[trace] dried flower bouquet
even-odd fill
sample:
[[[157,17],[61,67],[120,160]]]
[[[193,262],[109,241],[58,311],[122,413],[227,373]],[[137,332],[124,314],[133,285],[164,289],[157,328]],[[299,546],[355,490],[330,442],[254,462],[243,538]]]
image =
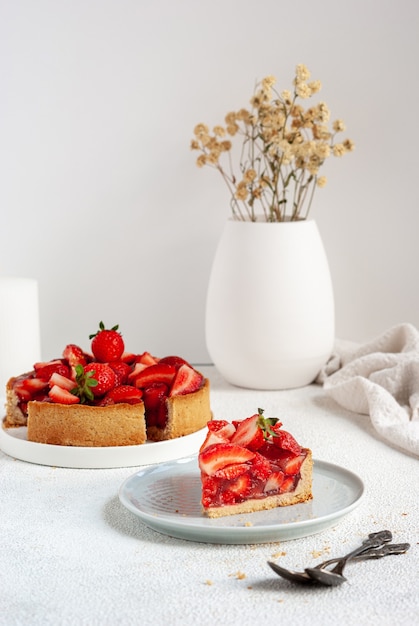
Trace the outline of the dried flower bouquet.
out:
[[[216,168],[220,172],[230,191],[233,217],[237,219],[255,221],[259,214],[267,223],[307,219],[316,187],[325,187],[327,177],[319,175],[320,168],[330,155],[340,157],[354,149],[354,143],[349,138],[336,143],[336,135],[346,130],[344,121],[337,119],[329,129],[330,111],[324,101],[305,109],[296,100],[308,100],[321,89],[321,81],[309,81],[310,73],[305,65],[299,64],[296,68],[292,91],[286,89],[280,93],[275,90],[276,77],[268,76],[256,85],[250,108],[228,113],[225,118],[225,126],[216,125],[211,133],[207,125],[200,123],[195,128],[191,148],[200,152],[196,162],[199,167],[206,165]],[[233,143],[228,137],[242,136],[242,143],[239,157],[239,169],[235,172],[233,162]]]

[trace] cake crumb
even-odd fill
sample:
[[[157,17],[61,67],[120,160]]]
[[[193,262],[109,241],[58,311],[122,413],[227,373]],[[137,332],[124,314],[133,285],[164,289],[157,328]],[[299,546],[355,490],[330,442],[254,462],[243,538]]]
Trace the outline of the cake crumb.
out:
[[[245,522],[244,526],[247,527],[252,527],[253,525],[253,523],[248,521],[246,522]]]
[[[211,580],[206,580],[205,583],[206,585],[211,586],[213,585],[213,581]]]
[[[237,572],[233,574],[230,574],[231,577],[235,577],[236,579],[241,580],[246,578],[246,574],[240,571]]]
[[[284,551],[279,551],[281,552],[277,552],[271,555],[273,559],[274,558],[278,558],[284,556],[286,556],[286,552]]]
[[[325,554],[329,554],[330,552],[330,546],[326,546],[321,550],[313,550],[311,553],[312,557],[316,559]]]

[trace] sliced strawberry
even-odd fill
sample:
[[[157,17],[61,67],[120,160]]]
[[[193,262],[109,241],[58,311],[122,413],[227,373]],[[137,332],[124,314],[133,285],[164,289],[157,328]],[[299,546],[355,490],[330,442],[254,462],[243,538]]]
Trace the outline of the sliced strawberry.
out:
[[[162,364],[158,363],[158,364],[148,366],[139,373],[134,379],[135,386],[139,388],[144,388],[155,383],[165,383],[170,389],[176,373],[176,369],[173,365],[167,364]],[[129,380],[132,380],[131,376]]]
[[[94,396],[97,397],[101,396],[115,387],[115,383],[116,379],[114,371],[107,365],[103,363],[92,362],[84,367],[85,374],[92,373],[91,378],[97,381],[96,385],[91,387]]]
[[[75,344],[68,344],[65,348],[63,352],[63,358],[67,360],[71,368],[75,368],[79,364],[85,366],[90,359],[86,353],[82,349],[82,348]]]
[[[307,455],[303,454],[297,456],[288,453],[283,455],[282,457],[278,458],[277,463],[286,475],[295,475],[299,473],[302,464]]]
[[[288,432],[280,429],[276,429],[274,425],[273,430],[275,434],[272,438],[273,444],[278,447],[291,453],[296,456],[301,454],[301,447],[292,435]]]
[[[172,396],[183,395],[197,391],[202,387],[204,380],[203,376],[193,368],[187,364],[183,364],[177,371],[171,387],[169,395]]]
[[[281,493],[287,493],[293,491],[295,486],[295,478],[292,476],[287,476],[289,477],[285,477],[281,487]]]
[[[234,464],[226,467],[217,471],[214,475],[216,478],[220,478],[228,480],[232,480],[245,473],[249,471],[249,465],[245,463],[237,463],[239,464]]]
[[[129,385],[122,385],[116,387],[110,391],[106,394],[105,399],[111,399],[115,403],[121,403],[136,404],[142,401],[143,393],[141,390]]]
[[[264,433],[259,423],[260,415],[256,414],[238,423],[236,432],[231,438],[231,442],[248,448],[252,450],[257,450],[264,444]]]
[[[272,472],[272,468],[271,464],[268,459],[258,452],[255,452],[255,456],[251,463],[252,471],[255,477],[262,480],[266,480]]]
[[[48,386],[48,382],[37,378],[29,377],[28,378],[24,378],[15,383],[13,388],[20,401],[30,401],[34,395],[40,392]]]
[[[141,363],[148,366],[157,364],[159,361],[159,359],[155,357],[148,352],[145,352],[135,357],[135,363]]]
[[[211,420],[207,425],[209,431],[217,434],[217,436],[222,438],[229,439],[235,433],[235,429],[233,424],[225,420]]]
[[[54,385],[50,390],[48,395],[51,400],[56,403],[65,404],[67,405],[79,403],[81,399],[71,393],[71,392],[56,385]]]
[[[207,423],[208,430],[215,432],[222,430],[223,428],[229,424],[229,422],[225,420],[215,420],[213,419]]]
[[[36,362],[33,366],[33,370],[36,372],[40,369],[50,364],[55,363],[60,363],[62,362],[61,359],[54,359],[56,360],[48,361]]]
[[[34,366],[36,377],[44,380],[48,381],[53,373],[56,372],[64,376],[70,376],[70,368],[66,365],[59,359],[48,362],[36,363]]]
[[[203,443],[200,448],[200,452],[211,445],[216,443],[229,442],[232,435],[235,431],[233,424],[228,422],[224,420],[212,420],[207,423],[208,431],[205,439]]]
[[[182,358],[178,356],[168,356],[161,358],[158,363],[164,363],[169,364],[174,366],[178,369],[181,365],[185,364],[190,365],[187,361]]]
[[[266,493],[274,491],[279,493],[282,485],[284,481],[284,474],[282,471],[278,471],[271,474],[266,483],[264,488],[264,492]]]
[[[14,384],[13,389],[14,391],[18,397],[20,402],[26,401],[24,402],[31,401],[32,395],[30,391],[30,390],[25,387],[23,383],[25,381],[19,381]]]
[[[134,382],[138,375],[144,370],[149,367],[149,366],[140,362],[136,363],[132,366],[131,371],[128,375],[128,383],[130,384],[134,384]]]
[[[130,352],[124,351],[122,355],[121,356],[120,360],[130,365],[134,363],[135,361],[136,356],[135,354]]]
[[[50,388],[56,385],[66,390],[70,391],[75,388],[76,384],[73,380],[56,372],[54,372],[51,377],[49,381]]]
[[[229,440],[223,438],[223,437],[218,436],[218,433],[214,433],[210,431],[209,430],[204,441],[201,445],[199,451],[200,452],[201,452],[208,447],[217,443],[221,443]]]
[[[214,475],[217,471],[234,464],[244,463],[253,459],[255,455],[253,452],[242,447],[231,443],[216,443],[202,451],[199,455],[199,466],[202,471],[209,475]]]
[[[278,428],[282,425],[277,418],[271,417],[266,417],[268,418],[263,417],[264,409],[260,408],[258,410],[259,421],[259,425],[264,432],[267,439],[272,433],[272,428],[275,424]],[[232,423],[236,428],[245,420],[233,420]]]
[[[251,478],[249,474],[243,474],[228,486],[228,491],[236,496],[236,498],[242,498],[250,495],[251,491]]]
[[[48,386],[48,382],[42,379],[35,377],[31,378],[27,378],[22,381],[22,386],[32,394],[34,394],[44,389]]]
[[[109,362],[108,364],[115,373],[116,377],[116,383],[115,381],[116,386],[119,385],[125,385],[131,372],[131,368],[129,364],[120,360],[118,361]]]

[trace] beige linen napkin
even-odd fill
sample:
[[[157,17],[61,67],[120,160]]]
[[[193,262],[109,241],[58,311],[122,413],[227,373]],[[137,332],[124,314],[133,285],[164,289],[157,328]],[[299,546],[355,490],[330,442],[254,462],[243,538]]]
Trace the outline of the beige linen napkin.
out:
[[[318,376],[317,382],[323,384],[324,391],[346,409],[359,413],[369,415],[376,431],[391,444],[415,455],[419,456],[419,332],[412,324],[401,324],[390,329],[369,343],[356,347],[352,344],[337,341],[334,352],[328,362]]]

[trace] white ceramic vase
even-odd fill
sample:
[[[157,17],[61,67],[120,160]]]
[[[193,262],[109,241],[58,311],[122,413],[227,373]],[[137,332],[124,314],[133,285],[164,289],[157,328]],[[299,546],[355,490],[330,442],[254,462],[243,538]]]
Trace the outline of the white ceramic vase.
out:
[[[330,356],[334,340],[334,298],[329,266],[321,238],[315,220],[275,223],[238,221],[230,219],[225,226],[214,259],[209,282],[206,306],[206,343],[212,361],[224,378],[232,384],[246,388],[279,390],[304,386],[311,383]]]

